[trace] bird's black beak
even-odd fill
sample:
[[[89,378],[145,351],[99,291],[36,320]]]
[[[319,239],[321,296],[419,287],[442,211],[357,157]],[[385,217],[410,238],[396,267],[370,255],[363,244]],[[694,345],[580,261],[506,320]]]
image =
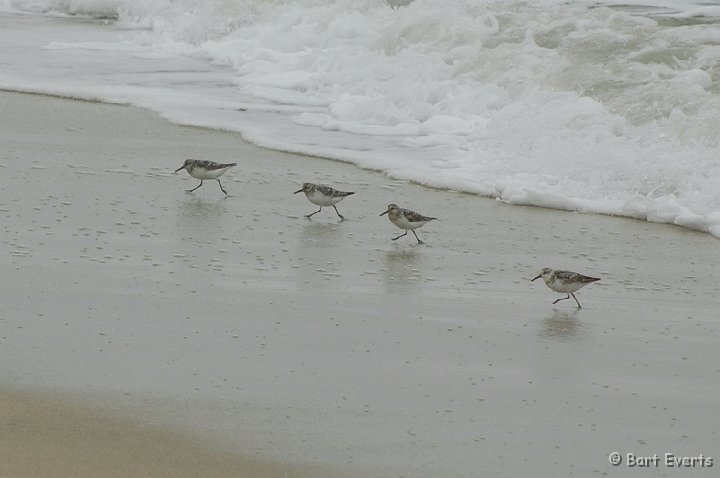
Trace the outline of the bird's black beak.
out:
[[[182,166],[176,170],[175,169],[175,173],[179,172],[180,170],[185,169],[185,166],[184,165]]]
[[[537,279],[542,277],[542,275],[539,275],[535,277],[531,280],[531,282]]]
[[[387,214],[389,211],[390,210],[386,210],[386,211],[380,214],[380,216]]]
[[[299,193],[303,191],[303,189],[301,189],[299,190],[294,192],[293,194],[295,194]]]

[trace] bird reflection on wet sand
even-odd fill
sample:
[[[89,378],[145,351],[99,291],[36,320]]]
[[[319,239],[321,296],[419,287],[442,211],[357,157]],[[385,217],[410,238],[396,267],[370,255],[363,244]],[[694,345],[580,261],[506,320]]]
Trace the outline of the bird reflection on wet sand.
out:
[[[543,319],[541,328],[538,332],[539,336],[555,340],[570,341],[578,340],[582,338],[584,334],[584,324],[575,317],[578,315],[578,310],[559,310],[555,309],[553,314]]]

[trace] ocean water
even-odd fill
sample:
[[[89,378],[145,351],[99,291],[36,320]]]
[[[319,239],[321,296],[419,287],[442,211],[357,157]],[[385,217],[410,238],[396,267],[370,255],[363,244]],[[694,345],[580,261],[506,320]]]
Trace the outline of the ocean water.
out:
[[[148,108],[175,122],[237,131],[257,145],[345,161],[431,186],[466,191],[512,203],[626,216],[680,225],[720,236],[720,3],[683,0],[607,2],[540,0],[535,1],[427,0],[0,0],[0,88],[130,104]]]

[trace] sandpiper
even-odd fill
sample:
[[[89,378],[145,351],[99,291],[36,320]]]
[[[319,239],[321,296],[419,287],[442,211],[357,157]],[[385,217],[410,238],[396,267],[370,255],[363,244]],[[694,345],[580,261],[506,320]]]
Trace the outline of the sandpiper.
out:
[[[210,179],[216,179],[222,192],[227,196],[227,192],[223,188],[218,178],[226,172],[230,168],[237,165],[237,163],[231,163],[221,164],[211,161],[206,160],[186,159],[181,167],[174,172],[176,173],[183,169],[187,170],[189,175],[201,181],[197,187],[186,191],[190,192],[194,191],[203,185],[203,180]]]
[[[573,293],[581,288],[593,282],[599,281],[600,279],[583,275],[575,272],[560,270],[554,270],[551,268],[543,268],[537,276],[530,281],[542,278],[547,286],[552,290],[556,292],[568,294],[567,297],[556,299],[553,304],[563,300],[569,299],[571,295],[575,300],[579,309],[582,307]]]
[[[415,229],[421,227],[431,220],[436,220],[436,218],[424,216],[416,212],[398,207],[396,204],[390,204],[385,212],[381,213],[380,216],[387,214],[391,222],[399,228],[405,230],[405,233],[391,239],[394,241],[406,235],[408,230],[412,231],[416,238],[419,244],[425,244],[418,237],[414,230]]]
[[[310,183],[305,182],[300,190],[294,192],[293,194],[303,192],[311,203],[320,206],[319,210],[304,216],[309,218],[323,209],[321,207],[332,206],[342,221],[345,217],[340,214],[335,205],[346,197],[355,193],[353,192],[345,192],[336,190],[330,186]]]

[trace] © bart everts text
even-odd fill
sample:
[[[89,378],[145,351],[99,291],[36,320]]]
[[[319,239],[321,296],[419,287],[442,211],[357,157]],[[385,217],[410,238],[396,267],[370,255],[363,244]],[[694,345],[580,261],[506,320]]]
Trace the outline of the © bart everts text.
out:
[[[632,468],[656,468],[660,467],[675,468],[708,468],[713,467],[714,463],[713,458],[702,454],[691,456],[684,456],[669,452],[659,455],[656,453],[652,455],[639,455],[632,453],[626,453],[625,456],[617,452],[614,452],[609,455],[609,462],[614,466],[619,466],[623,464],[627,467]]]

